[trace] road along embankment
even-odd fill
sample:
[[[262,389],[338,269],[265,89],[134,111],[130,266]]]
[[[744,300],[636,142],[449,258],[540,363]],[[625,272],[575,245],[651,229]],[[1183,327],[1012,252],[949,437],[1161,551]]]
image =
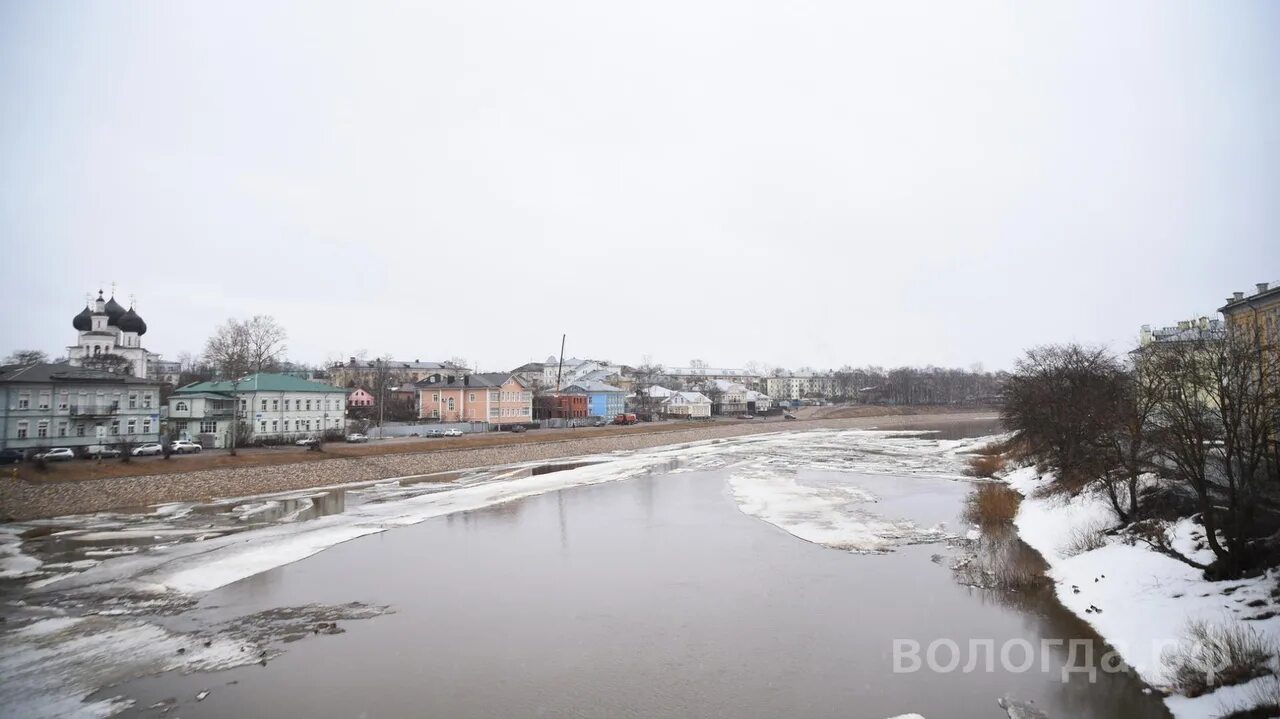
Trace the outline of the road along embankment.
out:
[[[516,463],[642,449],[689,442],[783,431],[798,431],[827,428],[876,429],[907,429],[920,426],[996,419],[994,412],[975,412],[882,416],[766,423],[710,424],[676,427],[668,431],[572,438],[496,446],[336,458],[267,466],[233,467],[67,482],[33,482],[8,478],[0,479],[0,521],[17,520],[148,506],[166,502],[202,500],[260,494]]]

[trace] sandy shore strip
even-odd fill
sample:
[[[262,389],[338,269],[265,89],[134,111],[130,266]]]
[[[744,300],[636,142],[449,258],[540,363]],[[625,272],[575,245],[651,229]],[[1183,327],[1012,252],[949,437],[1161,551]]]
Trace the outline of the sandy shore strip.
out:
[[[812,420],[763,424],[703,425],[652,433],[555,440],[492,447],[341,458],[268,466],[227,468],[71,482],[32,483],[18,479],[0,479],[0,522],[146,506],[168,502],[207,500],[220,497],[243,496],[516,463],[613,452],[630,451],[694,441],[776,432],[828,428],[893,429],[997,419],[996,412],[983,411],[970,413],[923,414]]]

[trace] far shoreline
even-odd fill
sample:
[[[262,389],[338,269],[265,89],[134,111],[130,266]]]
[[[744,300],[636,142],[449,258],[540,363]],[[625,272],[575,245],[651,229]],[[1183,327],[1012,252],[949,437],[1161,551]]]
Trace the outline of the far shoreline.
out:
[[[17,521],[145,507],[172,502],[199,501],[301,490],[533,461],[645,449],[689,442],[771,433],[823,429],[916,429],[919,425],[999,420],[996,410],[933,408],[917,413],[909,413],[913,408],[851,408],[884,412],[852,417],[822,417],[784,422],[742,422],[727,424],[704,424],[576,437],[559,434],[545,439],[520,437],[523,441],[473,447],[446,447],[425,451],[419,445],[406,446],[402,452],[343,456],[337,452],[297,454],[297,461],[265,465],[226,466],[138,476],[121,476],[73,481],[31,481],[0,477],[0,521]],[[834,414],[843,408],[814,408]]]

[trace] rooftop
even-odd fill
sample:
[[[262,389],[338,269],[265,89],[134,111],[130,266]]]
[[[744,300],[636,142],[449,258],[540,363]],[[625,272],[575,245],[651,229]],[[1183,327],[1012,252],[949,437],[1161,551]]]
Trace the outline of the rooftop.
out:
[[[0,366],[0,383],[93,383],[143,385],[158,385],[158,382],[143,378],[74,366],[67,363],[40,363],[29,365],[14,365]]]
[[[176,389],[174,394],[186,394],[203,392],[226,393],[244,393],[261,391],[274,392],[339,392],[346,394],[349,390],[289,375],[269,373],[258,373],[235,380],[229,380],[195,383]]]
[[[510,380],[514,380],[524,386],[519,380],[514,378],[511,373],[479,373],[464,377],[444,377],[437,380],[430,378],[425,379],[417,383],[416,387],[423,389],[461,389],[470,387],[491,388],[498,388]]]
[[[1255,294],[1247,295],[1243,292],[1236,292],[1226,300],[1227,304],[1217,310],[1224,314],[1229,314],[1242,307],[1249,306],[1261,302],[1280,302],[1280,282],[1264,282],[1255,284]]]

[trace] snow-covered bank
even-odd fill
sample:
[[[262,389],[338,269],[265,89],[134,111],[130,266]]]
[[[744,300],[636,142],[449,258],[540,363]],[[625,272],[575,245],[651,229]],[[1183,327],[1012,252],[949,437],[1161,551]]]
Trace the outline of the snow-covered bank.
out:
[[[1130,545],[1112,537],[1103,547],[1069,556],[1068,545],[1077,533],[1115,524],[1105,498],[1085,493],[1074,497],[1036,496],[1036,491],[1052,481],[1031,466],[1010,472],[1005,480],[1024,497],[1014,523],[1022,539],[1044,557],[1060,603],[1089,623],[1148,684],[1164,688],[1171,682],[1161,658],[1164,649],[1179,645],[1188,622],[1198,619],[1218,624],[1240,621],[1266,638],[1280,641],[1280,615],[1267,617],[1278,610],[1269,594],[1276,581],[1270,576],[1214,583],[1204,579],[1200,570],[1141,545]],[[1258,685],[1270,680],[1264,678],[1242,685],[1226,687],[1200,697],[1168,696],[1165,702],[1176,719],[1211,719],[1248,706]],[[1174,546],[1198,560],[1208,560],[1205,550],[1195,550],[1194,539],[1199,527],[1187,519],[1174,525]]]

